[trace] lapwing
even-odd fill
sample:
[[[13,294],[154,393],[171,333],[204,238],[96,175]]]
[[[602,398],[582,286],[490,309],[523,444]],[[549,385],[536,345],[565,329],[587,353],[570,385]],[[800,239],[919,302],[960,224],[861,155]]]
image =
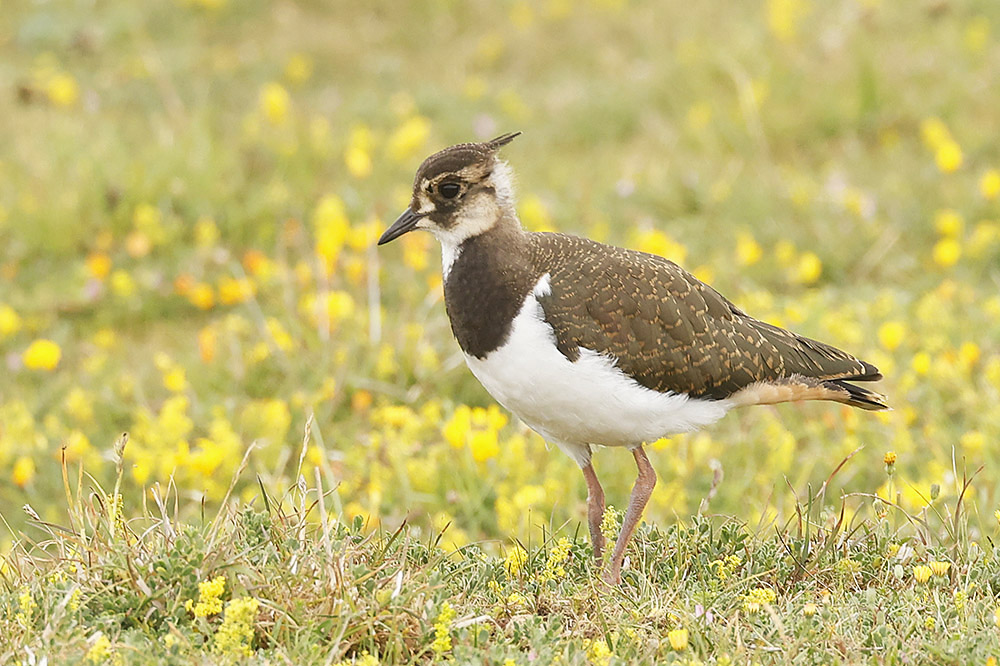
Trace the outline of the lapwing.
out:
[[[829,400],[868,410],[888,409],[884,396],[854,384],[882,379],[878,368],[841,350],[753,318],[713,289],[667,258],[560,233],[524,231],[516,213],[511,169],[497,153],[520,133],[509,133],[486,142],[457,144],[428,157],[416,172],[410,207],[380,236],[379,246],[418,228],[429,231],[441,242],[445,304],[452,330],[473,374],[499,403],[574,459],[582,470],[588,489],[588,523],[595,555],[600,562],[606,545],[600,529],[606,499],[591,462],[593,445],[625,447],[632,452],[639,471],[616,543],[604,573],[605,580],[618,584],[625,552],[655,485],[656,475],[642,446],[661,437],[692,431],[714,423],[735,407],[806,400]]]

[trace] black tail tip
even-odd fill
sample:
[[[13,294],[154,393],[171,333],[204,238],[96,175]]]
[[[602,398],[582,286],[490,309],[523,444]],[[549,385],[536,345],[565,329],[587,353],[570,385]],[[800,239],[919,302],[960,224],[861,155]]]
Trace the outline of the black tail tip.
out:
[[[884,411],[891,410],[886,397],[879,393],[855,385],[843,380],[834,380],[827,382],[831,387],[847,394],[843,400],[844,404],[871,411]]]

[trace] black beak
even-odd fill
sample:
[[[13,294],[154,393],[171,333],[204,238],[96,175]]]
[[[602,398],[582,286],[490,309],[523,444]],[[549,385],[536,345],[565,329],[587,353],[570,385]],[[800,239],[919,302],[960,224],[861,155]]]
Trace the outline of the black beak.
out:
[[[378,241],[377,245],[383,245],[401,236],[414,229],[419,221],[425,215],[414,212],[408,207],[382,235]]]

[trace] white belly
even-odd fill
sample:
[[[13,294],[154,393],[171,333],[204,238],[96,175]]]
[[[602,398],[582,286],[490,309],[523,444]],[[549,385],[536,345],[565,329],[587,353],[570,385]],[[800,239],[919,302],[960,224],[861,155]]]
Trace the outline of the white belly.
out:
[[[585,348],[575,362],[569,360],[557,349],[554,331],[544,320],[536,295],[548,294],[549,282],[546,274],[528,296],[514,322],[506,343],[482,360],[466,354],[466,361],[472,372],[494,398],[542,436],[558,445],[583,465],[590,461],[590,444],[633,447],[668,435],[694,430],[717,421],[733,406],[727,401],[693,398],[678,394],[663,393],[643,387],[616,367],[612,359]]]

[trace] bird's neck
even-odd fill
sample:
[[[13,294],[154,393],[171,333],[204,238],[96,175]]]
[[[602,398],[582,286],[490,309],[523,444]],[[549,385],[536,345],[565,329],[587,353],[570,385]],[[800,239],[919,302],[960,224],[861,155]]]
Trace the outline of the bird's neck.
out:
[[[468,216],[452,229],[445,229],[434,232],[441,244],[443,277],[446,282],[453,267],[465,248],[472,244],[478,246],[496,246],[502,253],[514,251],[524,243],[526,235],[512,206],[504,206],[482,211],[473,216]]]
[[[502,345],[511,328],[512,322],[540,276],[532,258],[530,235],[522,229],[515,216],[504,217],[483,233],[468,237],[457,247],[450,259],[446,254],[444,289],[445,303],[454,334],[464,352],[480,359]]]

